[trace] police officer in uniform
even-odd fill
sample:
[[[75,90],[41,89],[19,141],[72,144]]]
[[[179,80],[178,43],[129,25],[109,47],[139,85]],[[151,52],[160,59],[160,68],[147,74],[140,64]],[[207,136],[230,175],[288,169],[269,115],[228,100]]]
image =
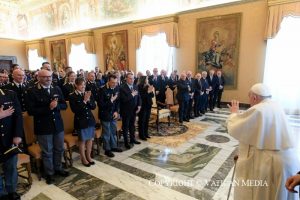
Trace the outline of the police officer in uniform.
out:
[[[103,147],[105,151],[105,155],[109,157],[114,157],[113,151],[114,152],[122,152],[122,150],[121,149],[117,147],[116,136],[117,127],[116,126],[116,119],[118,118],[119,102],[118,93],[119,93],[117,85],[117,77],[112,74],[108,76],[108,81],[106,85],[100,89],[97,101],[99,110],[98,114],[102,125],[102,133],[104,141],[104,143]]]
[[[46,183],[50,184],[54,182],[54,174],[65,177],[69,174],[68,172],[63,170],[61,160],[63,155],[64,149],[64,131],[63,122],[61,117],[60,110],[65,110],[67,106],[62,93],[59,87],[55,87],[51,86],[52,78],[52,72],[47,70],[40,70],[38,74],[38,78],[39,82],[36,86],[28,90],[27,101],[28,109],[28,113],[34,117],[34,131],[37,136],[38,141],[42,151],[42,158],[44,166],[46,177]]]
[[[23,120],[20,105],[18,101],[17,96],[13,91],[2,89],[0,89],[0,154],[1,158],[3,158],[2,154],[9,149],[14,145],[19,145],[23,134]],[[16,192],[17,182],[18,178],[17,173],[17,155],[14,155],[6,160],[2,160],[1,167],[2,168],[5,180],[5,187],[6,193],[3,186],[2,174],[0,177],[0,199],[8,199],[17,200],[21,198]]]
[[[24,80],[25,74],[23,70],[19,69],[15,69],[13,72],[12,77],[13,77],[13,81],[4,86],[3,88],[6,89],[14,91],[17,95],[19,101],[21,105],[21,108],[22,112],[26,112],[25,93],[26,95],[26,86],[24,82]]]
[[[86,91],[91,91],[93,96],[94,96],[95,99],[97,99],[98,92],[98,88],[96,82],[95,83],[96,78],[95,77],[95,73],[93,72],[89,72],[88,75],[87,79],[88,77],[88,79],[86,83]]]

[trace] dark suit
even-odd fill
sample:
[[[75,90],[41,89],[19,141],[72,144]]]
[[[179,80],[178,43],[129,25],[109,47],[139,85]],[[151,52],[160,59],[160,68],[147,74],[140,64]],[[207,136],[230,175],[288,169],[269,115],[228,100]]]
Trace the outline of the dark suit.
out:
[[[49,176],[53,175],[56,170],[61,172],[62,168],[61,160],[64,150],[64,129],[63,122],[61,117],[60,110],[65,110],[67,106],[62,93],[59,87],[50,87],[50,93],[39,84],[29,89],[27,93],[27,97],[28,113],[34,117],[34,131],[37,136],[38,141],[42,151],[42,158],[45,170],[46,175]],[[51,110],[50,108],[50,104],[53,99],[58,99],[57,107]]]
[[[207,80],[203,78],[201,78],[201,82],[204,93],[201,97],[200,95],[200,111],[203,115],[205,113],[207,109],[208,95],[206,92],[209,87]]]
[[[202,92],[206,92],[203,89],[201,79],[200,80],[194,79],[194,113],[195,117],[198,117],[199,115],[199,113],[201,109],[200,107],[202,98],[201,97],[204,93]]]
[[[60,113],[60,110],[64,110],[68,107],[64,99],[61,91],[59,87],[53,87],[51,86],[50,90],[50,94],[38,83],[36,86],[28,90],[27,94],[27,98],[28,112],[29,114],[34,116],[34,130],[36,135],[54,134],[60,132],[64,130],[63,123]],[[54,98],[58,98],[58,106],[51,111],[49,107],[50,103]]]
[[[220,76],[222,77],[217,77],[217,82],[216,87],[215,91],[216,89],[215,98],[216,98],[215,102],[217,103],[217,107],[220,108],[220,104],[222,96],[222,94],[224,90],[225,81],[224,76]],[[222,86],[222,88],[219,87]]]
[[[158,86],[159,90],[158,90],[159,92],[157,96],[156,95],[157,101],[158,101],[162,103],[165,103],[166,97],[166,93],[165,95],[166,89],[167,84],[168,86],[168,77],[164,76],[166,77],[162,77],[161,75],[159,76],[158,77]]]
[[[210,88],[211,87],[212,90],[209,93],[208,99],[209,109],[212,111],[214,109],[215,101],[216,91],[216,87],[218,79],[215,74],[212,76],[208,75],[207,77],[207,81]]]
[[[63,96],[64,94],[64,98],[67,102],[69,99],[69,95],[75,91],[75,84],[69,83],[65,83],[62,88]]]
[[[86,89],[84,90],[89,91],[91,91],[94,98],[95,99],[97,99],[98,93],[98,87],[96,83],[96,82],[87,81],[86,84]]]
[[[23,135],[23,121],[21,108],[16,93],[12,91],[3,89],[0,89],[0,106],[4,105],[4,110],[8,109],[9,106],[11,106],[15,109],[14,113],[10,116],[0,119],[0,153],[2,153],[6,150],[11,147],[13,139],[13,137],[22,137]]]
[[[140,112],[138,113],[139,119],[138,123],[139,131],[139,137],[142,139],[146,139],[144,138],[149,137],[148,132],[148,128],[151,111],[152,103],[153,105],[152,99],[154,96],[154,92],[148,93],[148,88],[149,86],[138,85],[138,89],[140,94],[142,103]]]
[[[18,137],[22,138],[23,134],[23,121],[21,108],[19,103],[17,97],[16,93],[10,90],[0,89],[0,106],[4,106],[4,110],[8,109],[10,105],[15,109],[13,114],[4,118],[0,119],[0,157],[2,158],[2,154],[12,146],[14,137]],[[15,155],[3,161],[2,166],[4,176],[0,175],[1,186],[3,186],[3,176],[5,179],[5,189],[7,193],[12,193],[16,192],[17,183],[18,179],[17,173],[17,155]],[[4,194],[4,187],[0,187],[0,194]]]
[[[89,127],[94,127],[96,123],[95,124],[95,119],[91,110],[94,110],[96,107],[95,101],[92,95],[91,94],[90,100],[85,104],[83,100],[84,100],[84,96],[78,93],[79,92],[75,90],[74,92],[70,94],[69,99],[70,106],[72,111],[74,114],[74,129],[77,130],[85,129]]]
[[[135,124],[136,112],[138,108],[138,106],[141,106],[141,102],[140,95],[138,94],[133,97],[131,93],[131,91],[128,85],[124,84],[120,86],[119,94],[120,96],[120,113],[122,117],[122,127],[125,145],[126,143],[128,146],[128,132],[129,130],[130,138],[130,143],[134,143],[135,139]],[[138,89],[136,85],[132,85],[133,89],[134,90],[138,91]]]
[[[52,85],[55,86],[60,86],[60,80],[58,75],[54,73],[52,73]]]
[[[15,92],[17,95],[19,102],[20,103],[22,112],[26,112],[27,108],[26,110],[25,94],[26,96],[26,85],[24,84],[22,84],[21,88],[13,82],[12,82],[8,84],[3,87],[5,89],[11,90]]]
[[[192,96],[194,92],[194,79],[192,78],[188,79],[187,77],[188,86],[189,85],[191,89],[190,89],[189,93],[190,95],[188,107],[188,118],[192,118],[193,103],[193,99]]]
[[[113,113],[119,111],[119,101],[118,97],[112,104],[111,99],[111,97],[119,92],[119,88],[117,87],[116,87],[113,89],[112,89],[107,86],[103,86],[105,87],[100,88],[97,101],[99,112],[98,111],[98,116],[101,121],[109,121],[114,120],[113,117]]]
[[[155,90],[155,91],[159,91],[160,90],[159,77],[158,79],[159,76],[154,77],[152,74],[149,78],[149,83],[154,86]]]
[[[177,80],[175,79],[171,79],[173,78],[169,77],[168,82],[169,83],[167,83],[170,89],[173,90],[175,89],[177,82]]]
[[[188,115],[188,107],[190,98],[189,91],[190,93],[190,89],[188,81],[186,80],[179,79],[177,82],[177,93],[176,97],[178,101],[179,105],[179,122],[182,122],[183,120],[187,120],[189,116]]]
[[[119,87],[111,88],[110,89],[108,85],[103,86],[105,87],[100,88],[98,95],[98,100],[97,102],[99,110],[98,114],[102,125],[102,135],[104,143],[103,142],[103,147],[105,151],[110,151],[115,148],[117,148],[116,135],[117,128],[116,127],[116,119],[114,119],[114,113],[119,111],[119,98],[115,99],[115,101],[111,102],[111,97],[117,95],[115,94],[119,94]]]

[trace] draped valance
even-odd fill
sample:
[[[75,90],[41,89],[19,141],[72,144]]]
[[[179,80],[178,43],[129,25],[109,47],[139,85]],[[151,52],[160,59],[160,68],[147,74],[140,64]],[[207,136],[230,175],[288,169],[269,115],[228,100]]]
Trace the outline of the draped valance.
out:
[[[69,53],[71,52],[71,48],[72,44],[77,45],[79,45],[83,43],[88,54],[93,54],[97,53],[95,51],[94,39],[93,32],[85,32],[83,33],[74,34],[68,35],[68,36],[66,40],[67,52]]]
[[[26,42],[26,55],[28,59],[28,51],[31,50],[35,50],[36,48],[38,56],[41,57],[46,58],[45,45],[44,40],[38,40],[34,41]]]
[[[268,15],[265,34],[265,39],[270,39],[275,37],[278,32],[280,28],[280,25],[284,17],[289,16],[300,16],[300,1],[290,0],[272,0],[268,1]]]
[[[165,33],[168,45],[172,47],[179,47],[179,38],[178,23],[178,18],[173,16],[174,17],[170,17],[161,19],[153,19],[148,21],[138,22],[134,22],[134,25],[136,33],[136,49],[140,48],[140,46],[141,40],[144,35],[150,35],[148,36],[154,35],[160,33]]]

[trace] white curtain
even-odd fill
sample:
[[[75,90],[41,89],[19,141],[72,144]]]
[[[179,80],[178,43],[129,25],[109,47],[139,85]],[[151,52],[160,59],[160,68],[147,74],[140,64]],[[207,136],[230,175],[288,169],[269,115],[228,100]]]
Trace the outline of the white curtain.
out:
[[[39,68],[43,65],[41,64],[46,61],[43,57],[39,57],[38,52],[38,50],[36,49],[29,49],[28,52],[28,56],[29,70],[35,71],[33,70],[41,69]]]
[[[145,35],[142,38],[140,47],[137,51],[137,72],[141,72],[145,75],[146,70],[150,70],[152,74],[152,69],[156,67],[160,71],[162,69],[166,70],[168,75],[172,72],[174,64],[175,56],[175,48],[169,46],[166,40],[166,34],[164,33],[160,33],[153,36],[149,36]]]
[[[268,84],[271,87],[273,96],[272,98],[279,102],[289,113],[293,113],[300,110],[300,36],[300,18],[294,17],[285,17],[282,22],[280,30],[276,36],[276,37],[272,39],[268,39],[267,44],[266,61],[265,66],[264,79],[264,83]]]
[[[89,71],[94,70],[95,66],[97,65],[96,60],[96,55],[94,54],[88,54],[86,51],[85,46],[82,42],[81,44],[77,45],[72,44],[71,48],[71,52],[69,56],[69,66],[71,66],[74,72],[78,71],[78,70],[82,69],[85,71]]]

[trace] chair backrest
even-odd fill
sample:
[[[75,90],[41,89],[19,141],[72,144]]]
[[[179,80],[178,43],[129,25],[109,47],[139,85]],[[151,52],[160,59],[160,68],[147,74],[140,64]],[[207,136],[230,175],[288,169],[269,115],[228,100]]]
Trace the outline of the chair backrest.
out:
[[[177,87],[173,90],[173,93],[174,97],[173,95],[174,101],[174,105],[178,104],[178,101],[176,97],[177,93],[178,92]]]
[[[28,145],[30,145],[36,142],[36,138],[34,132],[34,121],[33,116],[31,116],[26,112],[24,112],[23,115],[23,123],[24,133],[27,146]]]
[[[174,105],[174,100],[173,91],[169,88],[168,87],[165,93],[166,97],[166,102],[164,102],[168,105]]]
[[[72,133],[73,133],[74,129],[74,114],[71,109],[70,106],[69,101],[66,101],[67,105],[67,109],[65,110],[61,110],[61,114],[64,125],[64,130],[65,134]]]
[[[98,121],[98,114],[99,108],[98,110],[98,105],[95,106],[97,107],[93,110],[91,110],[92,113],[94,117],[96,122]]]
[[[156,95],[155,88],[153,88],[154,96],[152,98],[152,103],[153,101],[152,107],[157,108]]]

